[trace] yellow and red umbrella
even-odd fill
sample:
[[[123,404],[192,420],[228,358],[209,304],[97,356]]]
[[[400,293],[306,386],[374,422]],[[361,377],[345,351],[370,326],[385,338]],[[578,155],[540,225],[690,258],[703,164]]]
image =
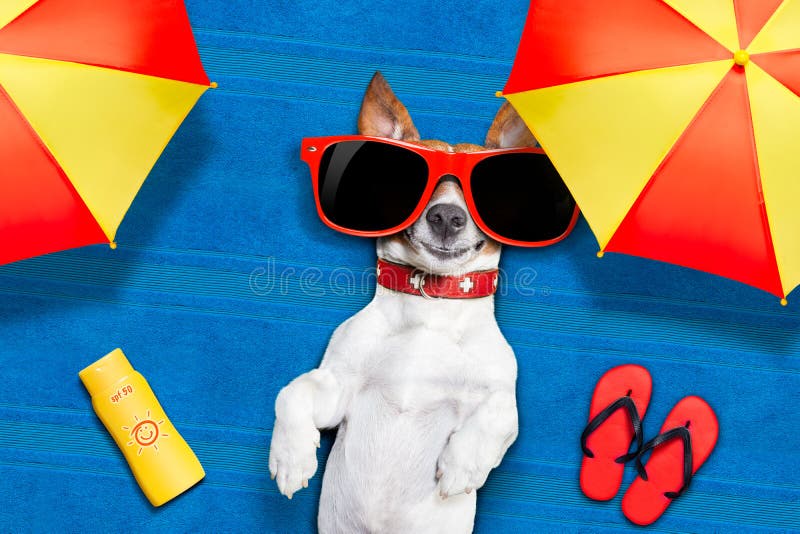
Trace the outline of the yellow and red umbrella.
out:
[[[210,84],[201,63],[182,0],[2,0],[0,7],[0,264],[85,244],[113,243],[118,226],[146,177],[175,131]]]
[[[571,190],[599,242],[601,251],[619,252],[670,262],[728,277],[785,297],[800,281],[800,0],[533,0],[513,69],[503,93],[530,127]]]

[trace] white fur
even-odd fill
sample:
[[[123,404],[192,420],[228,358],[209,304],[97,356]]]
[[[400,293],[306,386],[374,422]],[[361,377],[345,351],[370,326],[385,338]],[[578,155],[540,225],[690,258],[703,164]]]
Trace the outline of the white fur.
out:
[[[516,363],[512,349],[501,334],[494,317],[494,298],[431,300],[378,287],[370,304],[335,330],[320,367],[295,379],[278,394],[269,466],[281,492],[290,498],[317,470],[318,428],[339,428],[323,477],[318,524],[321,533],[449,533],[472,532],[477,490],[484,484],[491,469],[497,466],[517,434],[517,413],[515,395]],[[497,268],[500,253],[481,254],[474,248],[487,237],[470,221],[453,247],[471,250],[461,256],[443,259],[429,253],[420,243],[436,241],[425,225],[425,213],[410,229],[414,240],[379,239],[378,256],[440,274]],[[449,188],[430,203],[449,202],[467,207],[453,184],[441,184]]]
[[[289,497],[316,471],[317,428],[339,427],[337,438],[328,460],[323,484],[319,515],[319,532],[471,532],[474,519],[475,494],[464,491],[480,488],[518,434],[515,396],[516,364],[513,353],[495,324],[492,297],[466,301],[431,300],[381,289],[368,306],[336,329],[320,367],[293,380],[278,396],[270,459],[270,471],[276,475],[280,491]]]

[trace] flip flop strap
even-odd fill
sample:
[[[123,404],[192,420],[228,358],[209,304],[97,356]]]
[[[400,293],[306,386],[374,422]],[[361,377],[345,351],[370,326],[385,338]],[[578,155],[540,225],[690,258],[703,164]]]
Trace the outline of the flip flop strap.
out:
[[[584,454],[590,458],[594,458],[594,453],[587,447],[587,440],[590,435],[617,410],[623,408],[629,413],[634,431],[634,438],[637,443],[637,447],[636,451],[620,456],[614,460],[618,463],[624,463],[637,456],[638,452],[641,448],[643,443],[643,438],[641,420],[637,409],[629,394],[616,400],[600,412],[593,418],[589,422],[582,433],[581,438],[581,447]]]
[[[665,496],[671,499],[676,499],[688,489],[693,473],[693,459],[692,452],[691,435],[688,429],[684,426],[680,426],[658,435],[644,444],[636,456],[635,465],[640,477],[644,480],[648,480],[647,472],[640,458],[648,451],[666,442],[679,437],[683,443],[684,454],[683,471],[683,484],[677,492],[664,492]]]

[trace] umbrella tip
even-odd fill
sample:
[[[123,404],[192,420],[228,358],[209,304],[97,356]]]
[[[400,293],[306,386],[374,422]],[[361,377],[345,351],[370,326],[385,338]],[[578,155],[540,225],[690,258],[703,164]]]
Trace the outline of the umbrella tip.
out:
[[[113,250],[115,250],[117,247],[117,243],[115,241],[111,241],[109,244],[109,247]]]
[[[604,251],[601,250],[597,252],[597,257],[599,258],[603,258],[604,256]]]
[[[218,83],[213,81],[210,83],[210,87],[213,89],[219,88],[218,87]]]
[[[502,98],[504,96],[502,92],[503,91],[496,91],[495,93],[495,97],[500,98]]]
[[[788,305],[788,300],[786,298],[782,298],[780,301],[781,305],[784,306],[784,307]]]

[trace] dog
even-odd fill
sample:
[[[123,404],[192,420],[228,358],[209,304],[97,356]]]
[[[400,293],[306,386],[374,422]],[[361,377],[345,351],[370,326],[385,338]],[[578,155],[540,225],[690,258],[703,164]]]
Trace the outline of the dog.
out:
[[[335,330],[319,367],[292,380],[277,396],[268,467],[281,493],[290,498],[316,473],[321,429],[339,428],[325,468],[319,507],[318,526],[320,533],[455,533],[473,531],[477,492],[519,434],[515,391],[517,372],[515,355],[496,324],[493,296],[470,299],[432,299],[378,287],[373,301]],[[446,176],[441,179],[420,218],[405,230],[377,240],[377,257],[392,264],[408,266],[428,275],[447,276],[497,270],[502,246],[481,231],[470,217],[459,182]],[[379,72],[375,74],[364,96],[358,121],[359,134],[401,140],[448,152],[469,152],[494,148],[536,146],[536,140],[511,105],[503,104],[488,132],[484,147],[470,144],[451,145],[437,140],[422,141],[407,111]]]

